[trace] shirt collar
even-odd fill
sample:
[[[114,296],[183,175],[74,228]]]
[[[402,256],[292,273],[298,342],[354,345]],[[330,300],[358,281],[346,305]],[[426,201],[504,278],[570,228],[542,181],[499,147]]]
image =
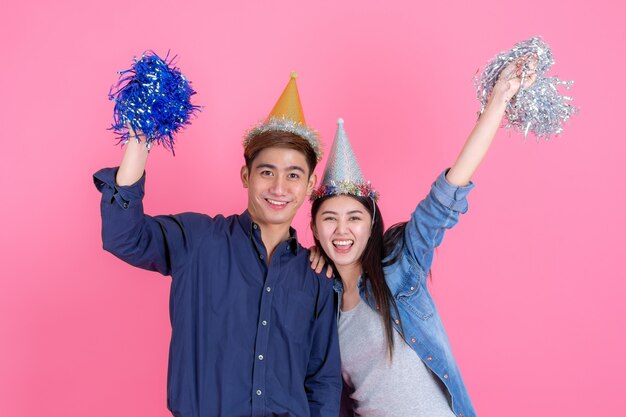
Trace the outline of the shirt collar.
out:
[[[333,289],[338,293],[342,293],[343,291],[343,284],[341,280],[341,279],[336,276],[335,276],[333,284]],[[362,277],[361,275],[358,280],[358,284],[359,292],[363,292],[364,288]]]
[[[255,236],[260,242],[261,232],[260,227],[253,221],[247,209],[241,214],[239,216],[239,220],[240,224],[243,229],[247,233],[251,236]],[[286,245],[286,248],[291,251],[292,254],[296,255],[299,253],[300,247],[298,243],[296,230],[290,226],[289,231],[290,237],[280,244],[282,245]]]

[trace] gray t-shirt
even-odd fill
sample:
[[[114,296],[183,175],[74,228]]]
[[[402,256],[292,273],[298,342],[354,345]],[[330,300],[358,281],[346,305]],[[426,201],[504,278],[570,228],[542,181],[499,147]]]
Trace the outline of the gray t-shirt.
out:
[[[430,371],[397,331],[393,331],[394,337],[393,361],[390,361],[382,320],[365,302],[361,301],[354,309],[341,312],[338,326],[343,378],[354,391],[350,396],[354,400],[355,414],[360,416],[375,417],[391,416],[396,417],[455,417],[451,407],[448,393],[439,378]]]

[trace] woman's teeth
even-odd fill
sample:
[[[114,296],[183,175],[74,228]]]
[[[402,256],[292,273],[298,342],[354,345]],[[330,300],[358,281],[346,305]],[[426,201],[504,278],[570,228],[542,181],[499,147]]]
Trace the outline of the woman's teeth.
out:
[[[350,246],[355,242],[352,240],[334,240],[333,243],[334,246],[339,247],[345,247]]]

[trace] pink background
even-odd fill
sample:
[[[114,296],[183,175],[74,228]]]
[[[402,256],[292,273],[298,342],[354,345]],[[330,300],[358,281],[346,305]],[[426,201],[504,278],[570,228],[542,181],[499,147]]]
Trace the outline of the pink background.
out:
[[[101,167],[117,165],[122,155],[108,130],[113,106],[105,97],[119,70],[127,68],[133,56],[149,48],[163,54],[169,49],[179,55],[178,63],[198,91],[196,102],[206,107],[197,120],[178,140],[176,158],[157,148],[149,162],[146,207],[151,214],[198,210],[209,214],[241,212],[247,197],[238,180],[242,132],[268,113],[293,70],[300,72],[299,87],[308,121],[331,143],[337,117],[341,116],[367,176],[382,193],[382,208],[388,225],[406,218],[438,173],[453,161],[475,119],[478,107],[471,76],[495,54],[530,36],[542,35],[552,48],[557,61],[551,73],[576,81],[571,93],[582,112],[567,124],[564,134],[544,143],[502,130],[477,176],[470,211],[438,250],[431,285],[476,408],[480,416],[623,415],[626,310],[624,277],[625,140],[623,111],[626,26],[624,4],[617,1],[571,2],[490,0],[438,2],[267,2],[77,1],[5,2],[1,8],[0,114],[2,130],[1,165],[0,416],[169,416],[165,403],[169,278],[129,267],[100,249],[99,195],[92,185],[91,174]],[[295,223],[304,242],[311,243],[307,204]]]

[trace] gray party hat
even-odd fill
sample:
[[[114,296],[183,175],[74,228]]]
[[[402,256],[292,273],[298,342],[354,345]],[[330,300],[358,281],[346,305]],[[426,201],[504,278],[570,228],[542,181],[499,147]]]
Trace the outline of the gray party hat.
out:
[[[378,199],[378,193],[372,188],[370,183],[365,180],[344,128],[344,122],[340,117],[337,121],[338,126],[326,166],[322,183],[311,195],[311,201],[325,196],[338,195],[350,195],[368,197],[375,201]]]

